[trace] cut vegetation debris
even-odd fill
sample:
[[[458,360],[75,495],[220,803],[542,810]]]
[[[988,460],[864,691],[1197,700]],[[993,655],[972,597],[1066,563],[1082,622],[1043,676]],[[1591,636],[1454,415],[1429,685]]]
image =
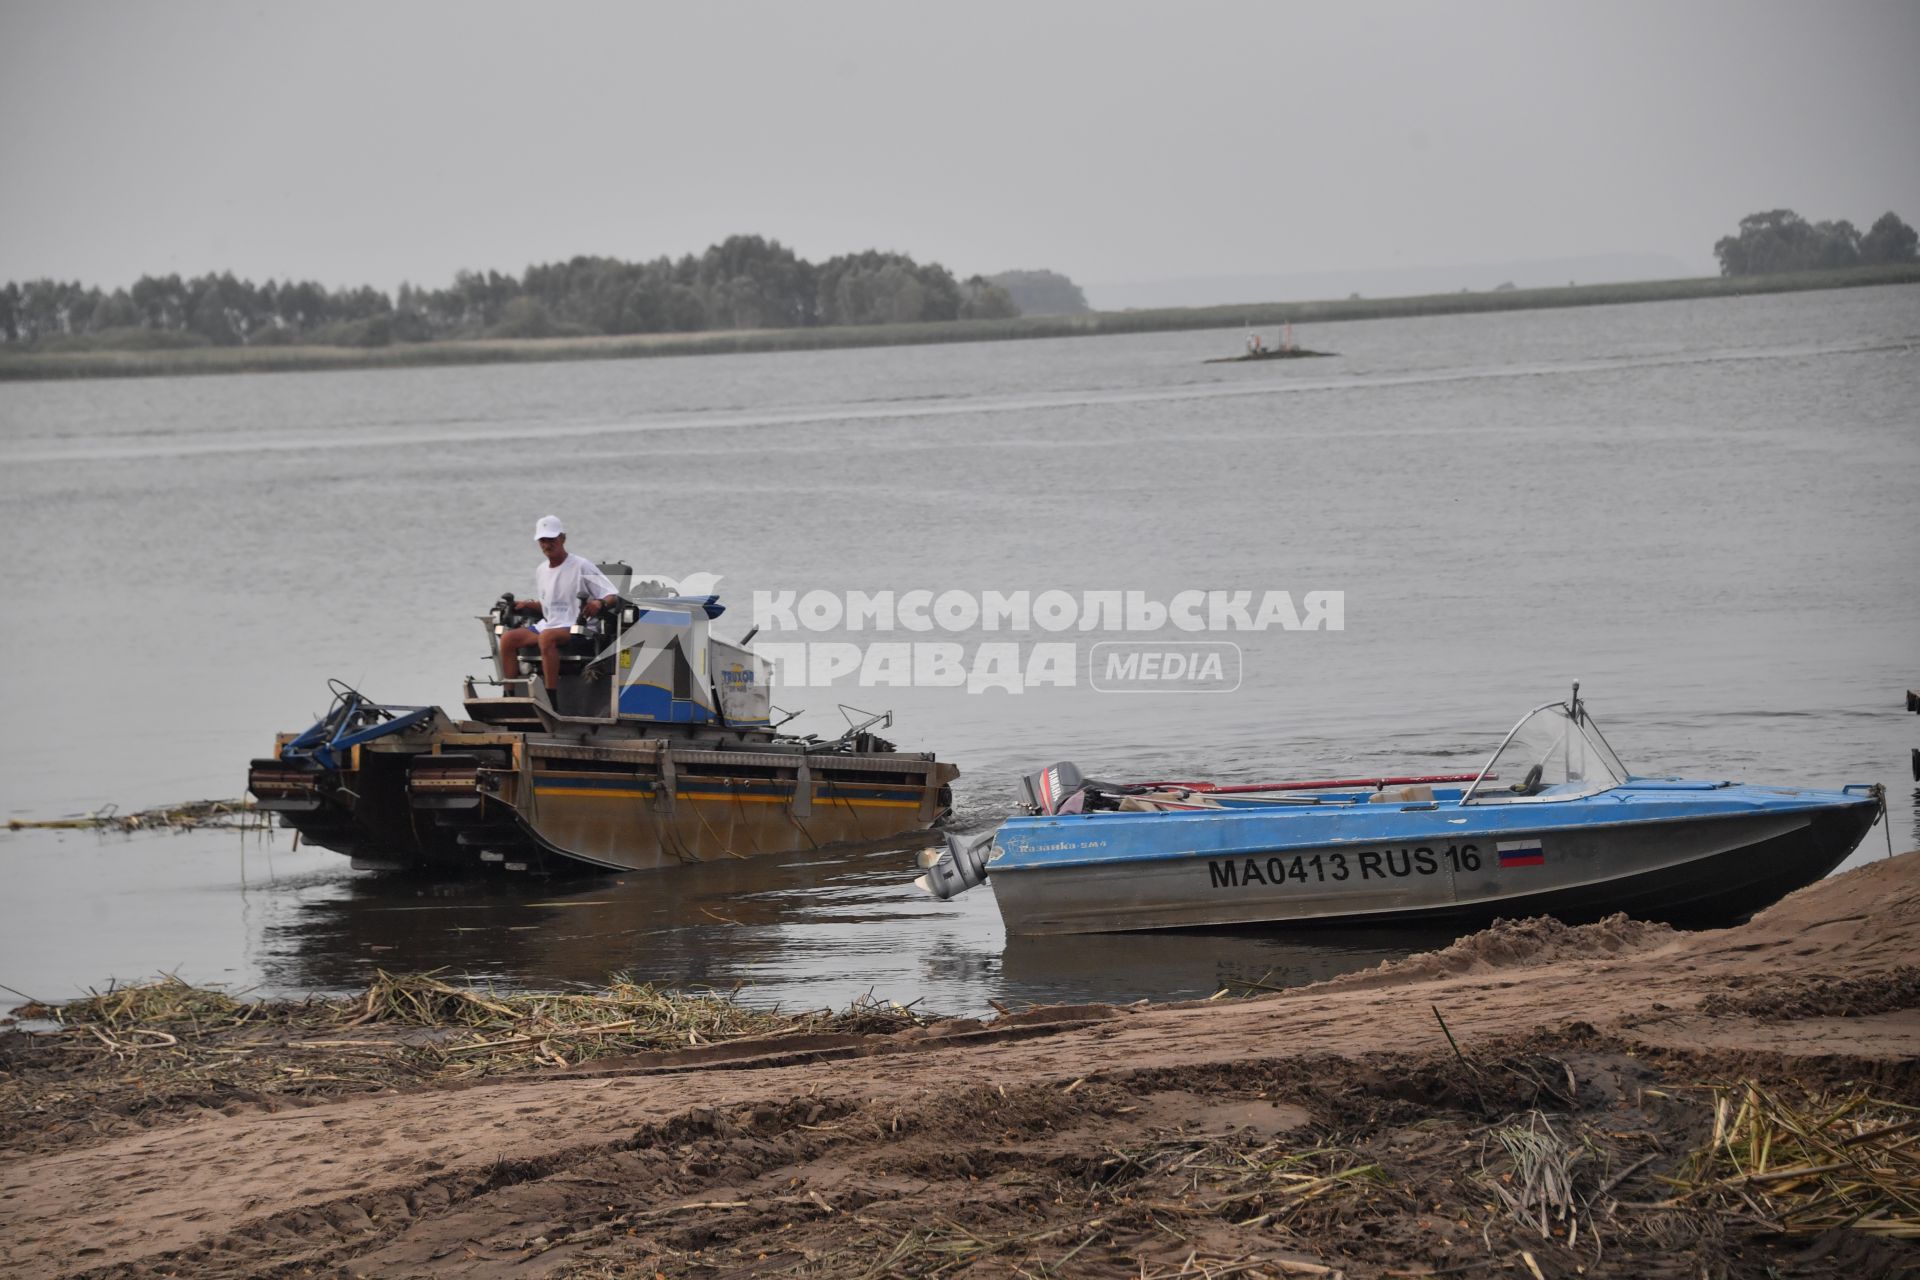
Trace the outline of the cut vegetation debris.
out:
[[[928,1019],[903,1006],[869,996],[840,1011],[781,1012],[742,1005],[736,992],[691,995],[617,977],[603,991],[504,993],[452,981],[442,974],[396,975],[380,972],[365,992],[350,997],[255,1001],[171,978],[111,989],[61,1005],[27,1004],[13,1011],[15,1018],[52,1027],[0,1035],[0,1148],[44,1149],[74,1138],[178,1117],[178,1113],[239,1103],[307,1100],[573,1065],[609,1056],[799,1034],[873,1034],[923,1025]]]
[[[271,815],[256,809],[250,800],[205,800],[123,814],[112,804],[89,814],[41,820],[8,819],[7,830],[100,830],[127,833],[162,830],[178,832],[213,828],[263,832],[271,828]]]
[[[1841,1228],[1899,1239],[1920,1239],[1920,1108],[1877,1100],[1864,1091],[1792,1101],[1751,1082],[1740,1089],[1715,1091],[1713,1138],[1675,1183],[1683,1193],[1675,1203],[1710,1205],[1788,1234],[1816,1235]]]
[[[1746,1275],[1810,1249],[1804,1240],[1764,1254],[1765,1243],[1817,1232],[1806,1275],[1874,1274],[1913,1233],[1920,1112],[1910,1088],[1822,1091],[1817,1079],[1713,1085],[1714,1063],[1671,1054],[1651,1062],[1587,1032],[1349,1061],[1326,1057],[1082,1074],[1022,1084],[960,1083],[867,1100],[814,1089],[696,1109],[567,1156],[507,1162],[444,1183],[457,1211],[442,1226],[366,1201],[380,1227],[330,1243],[321,1217],[290,1217],[336,1262],[435,1233],[465,1239],[492,1197],[536,1196],[552,1223],[510,1246],[538,1275],[578,1277],[728,1276],[762,1270],[798,1276],[1003,1274],[1173,1277],[1501,1273],[1525,1277]],[[85,1149],[118,1132],[162,1128],[216,1108],[234,1115],[330,1100],[333,1115],[356,1095],[398,1089],[425,1094],[479,1076],[528,1075],[614,1053],[798,1033],[903,1030],[929,1024],[907,1008],[867,999],[842,1012],[787,1014],[745,1008],[732,994],[688,995],[621,980],[595,993],[504,993],[434,975],[384,975],[353,998],[257,1002],[167,979],[18,1011],[53,1028],[0,1033],[0,1146],[13,1158]],[[249,1275],[287,1242],[269,1231],[252,1254],[244,1240],[183,1261],[207,1275]],[[487,1092],[462,1093],[475,1111],[528,1106]],[[371,1252],[362,1271],[391,1260]]]
[[[591,1222],[564,1236],[549,1226],[536,1247],[566,1280],[652,1280],[656,1276],[1070,1276],[1199,1280],[1204,1276],[1409,1277],[1423,1275],[1598,1277],[1886,1276],[1904,1253],[1900,1239],[1831,1233],[1810,1245],[1755,1221],[1748,1205],[1714,1196],[1659,1198],[1709,1155],[1717,1096],[1748,1091],[1690,1085],[1712,1066],[1675,1056],[1657,1065],[1588,1035],[1480,1048],[1470,1088],[1452,1051],[1374,1057],[1363,1063],[1323,1058],[1087,1077],[1081,1087],[984,1085],[928,1091],[911,1103],[836,1104],[817,1124],[759,1105],[635,1140],[635,1152],[659,1153],[646,1181],[609,1188],[620,1156],[564,1171]],[[1902,1113],[1902,1106],[1850,1093],[1856,1118]]]

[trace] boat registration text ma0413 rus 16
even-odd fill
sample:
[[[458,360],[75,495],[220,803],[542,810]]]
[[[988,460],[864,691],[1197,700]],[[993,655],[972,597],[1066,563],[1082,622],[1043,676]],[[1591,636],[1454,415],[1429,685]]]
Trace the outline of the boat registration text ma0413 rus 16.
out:
[[[1289,880],[1304,883],[1402,879],[1414,876],[1434,876],[1481,870],[1487,855],[1479,843],[1424,845],[1376,849],[1323,851],[1308,855],[1255,857],[1209,860],[1208,867],[1210,882],[1213,888],[1231,888],[1252,885],[1284,886]],[[1499,856],[1501,866],[1517,865],[1506,861],[1504,851]],[[1529,846],[1537,856],[1541,847],[1536,843]]]

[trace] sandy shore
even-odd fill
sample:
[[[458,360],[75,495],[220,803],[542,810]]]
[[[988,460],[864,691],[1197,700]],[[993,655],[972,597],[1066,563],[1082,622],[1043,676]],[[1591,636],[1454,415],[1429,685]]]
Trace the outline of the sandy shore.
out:
[[[129,1125],[23,1127],[0,1153],[0,1273],[23,1278],[74,1275],[1182,1275],[1897,1275],[1920,1267],[1920,1243],[1889,1227],[1899,1207],[1855,1229],[1781,1231],[1790,1183],[1714,1180],[1703,1156],[1743,1099],[1859,1100],[1849,1122],[1871,1137],[1920,1099],[1920,853],[1908,853],[1804,889],[1739,929],[1690,934],[1619,919],[1573,930],[1547,921],[1497,926],[1446,949],[1324,984],[1245,1000],[1037,1010],[984,1024],[957,1020],[889,1035],[780,1036],[547,1069],[477,1083],[349,1096],[301,1107],[172,1108]],[[30,1072],[20,1032],[9,1032],[0,1068]]]

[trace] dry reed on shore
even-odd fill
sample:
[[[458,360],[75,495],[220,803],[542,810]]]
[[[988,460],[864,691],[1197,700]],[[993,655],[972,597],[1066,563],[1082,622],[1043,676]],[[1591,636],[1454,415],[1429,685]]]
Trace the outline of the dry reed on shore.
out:
[[[929,1020],[898,1004],[866,997],[843,1009],[788,1012],[746,1006],[736,992],[687,994],[619,977],[598,991],[505,993],[453,981],[445,974],[394,975],[379,971],[366,991],[347,997],[260,1001],[173,978],[111,988],[58,1006],[30,1002],[13,1011],[23,1021],[51,1026],[0,1033],[0,1147],[56,1146],[75,1125],[99,1133],[129,1118],[141,1125],[170,1112],[284,1098],[312,1099],[566,1066],[617,1055],[805,1033],[873,1034],[920,1025]]]
[[[1749,1082],[1737,1089],[1715,1091],[1713,1136],[1672,1183],[1680,1190],[1675,1203],[1713,1207],[1789,1235],[1817,1234],[1840,1228],[1898,1239],[1920,1239],[1920,1108],[1877,1100],[1863,1090],[1836,1097],[1815,1095],[1797,1104],[1760,1085]]]
[[[358,1002],[362,1012],[342,1024],[467,1030],[471,1035],[447,1040],[437,1048],[446,1059],[467,1065],[457,1075],[486,1074],[498,1068],[525,1065],[523,1057],[543,1066],[564,1066],[615,1052],[704,1046],[732,1040],[819,1029],[837,1021],[827,1010],[790,1015],[740,1005],[735,993],[691,995],[616,976],[607,988],[594,992],[498,993],[450,984],[435,973],[394,976],[381,971]],[[914,1024],[910,1014],[900,1025]]]
[[[1209,1245],[1191,1235],[1227,1223],[1243,1243],[1271,1245],[1288,1238],[1289,1229],[1310,1206],[1339,1215],[1398,1214],[1400,1199],[1380,1196],[1391,1182],[1382,1167],[1343,1147],[1320,1145],[1290,1151],[1282,1141],[1248,1142],[1242,1135],[1162,1135],[1140,1143],[1106,1147],[1077,1179],[1068,1173],[1077,1160],[1011,1178],[1028,1192],[1028,1206],[1011,1213],[939,1212],[903,1230],[888,1221],[853,1219],[860,1227],[841,1249],[816,1255],[795,1272],[934,1279],[974,1268],[1003,1268],[1011,1275],[1067,1275],[1078,1258],[1096,1275],[1116,1251],[1131,1254],[1144,1242],[1180,1241],[1185,1264],[1149,1266],[1145,1254],[1137,1255],[1139,1274],[1160,1278],[1234,1274],[1338,1276],[1336,1268],[1274,1256],[1267,1247],[1236,1256],[1207,1256]],[[616,1269],[578,1274],[633,1275]]]

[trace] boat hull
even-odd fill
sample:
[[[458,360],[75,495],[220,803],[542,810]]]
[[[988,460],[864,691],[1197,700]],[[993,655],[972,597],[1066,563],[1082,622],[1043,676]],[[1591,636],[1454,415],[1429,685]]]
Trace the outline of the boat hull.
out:
[[[276,757],[255,761],[248,781],[260,808],[275,812],[307,842],[336,850],[368,869],[453,871],[498,864],[519,871],[644,871],[696,862],[882,843],[924,829],[947,816],[956,769],[922,754],[899,752],[804,752],[758,749],[710,749],[666,739],[629,737],[589,743],[546,735],[430,726],[356,749],[336,768],[322,769]]]
[[[522,830],[545,852],[607,870],[647,870],[693,862],[879,843],[925,829],[948,813],[947,782],[957,771],[929,760],[894,761],[875,757],[834,760],[753,753],[675,750],[632,761],[581,761],[534,750],[532,766],[515,775],[495,778],[497,799],[512,808]]]
[[[1443,825],[1461,811],[1429,809],[1400,822],[1403,829],[1259,849],[1192,826],[1199,847],[1160,856],[1057,856],[1053,864],[1032,856],[990,860],[987,871],[1009,934],[1034,935],[1182,928],[1380,924],[1421,921],[1471,927],[1502,917],[1551,915],[1576,923],[1618,912],[1685,925],[1730,924],[1831,872],[1856,847],[1878,814],[1878,801],[1828,793],[1830,802],[1771,805],[1726,804],[1724,810],[1605,822],[1534,822],[1517,806],[1501,814],[1499,826],[1476,832]],[[1163,817],[1172,840],[1192,817]],[[1045,823],[1072,834],[1071,818]],[[1077,837],[1090,843],[1102,839],[1083,826]]]

